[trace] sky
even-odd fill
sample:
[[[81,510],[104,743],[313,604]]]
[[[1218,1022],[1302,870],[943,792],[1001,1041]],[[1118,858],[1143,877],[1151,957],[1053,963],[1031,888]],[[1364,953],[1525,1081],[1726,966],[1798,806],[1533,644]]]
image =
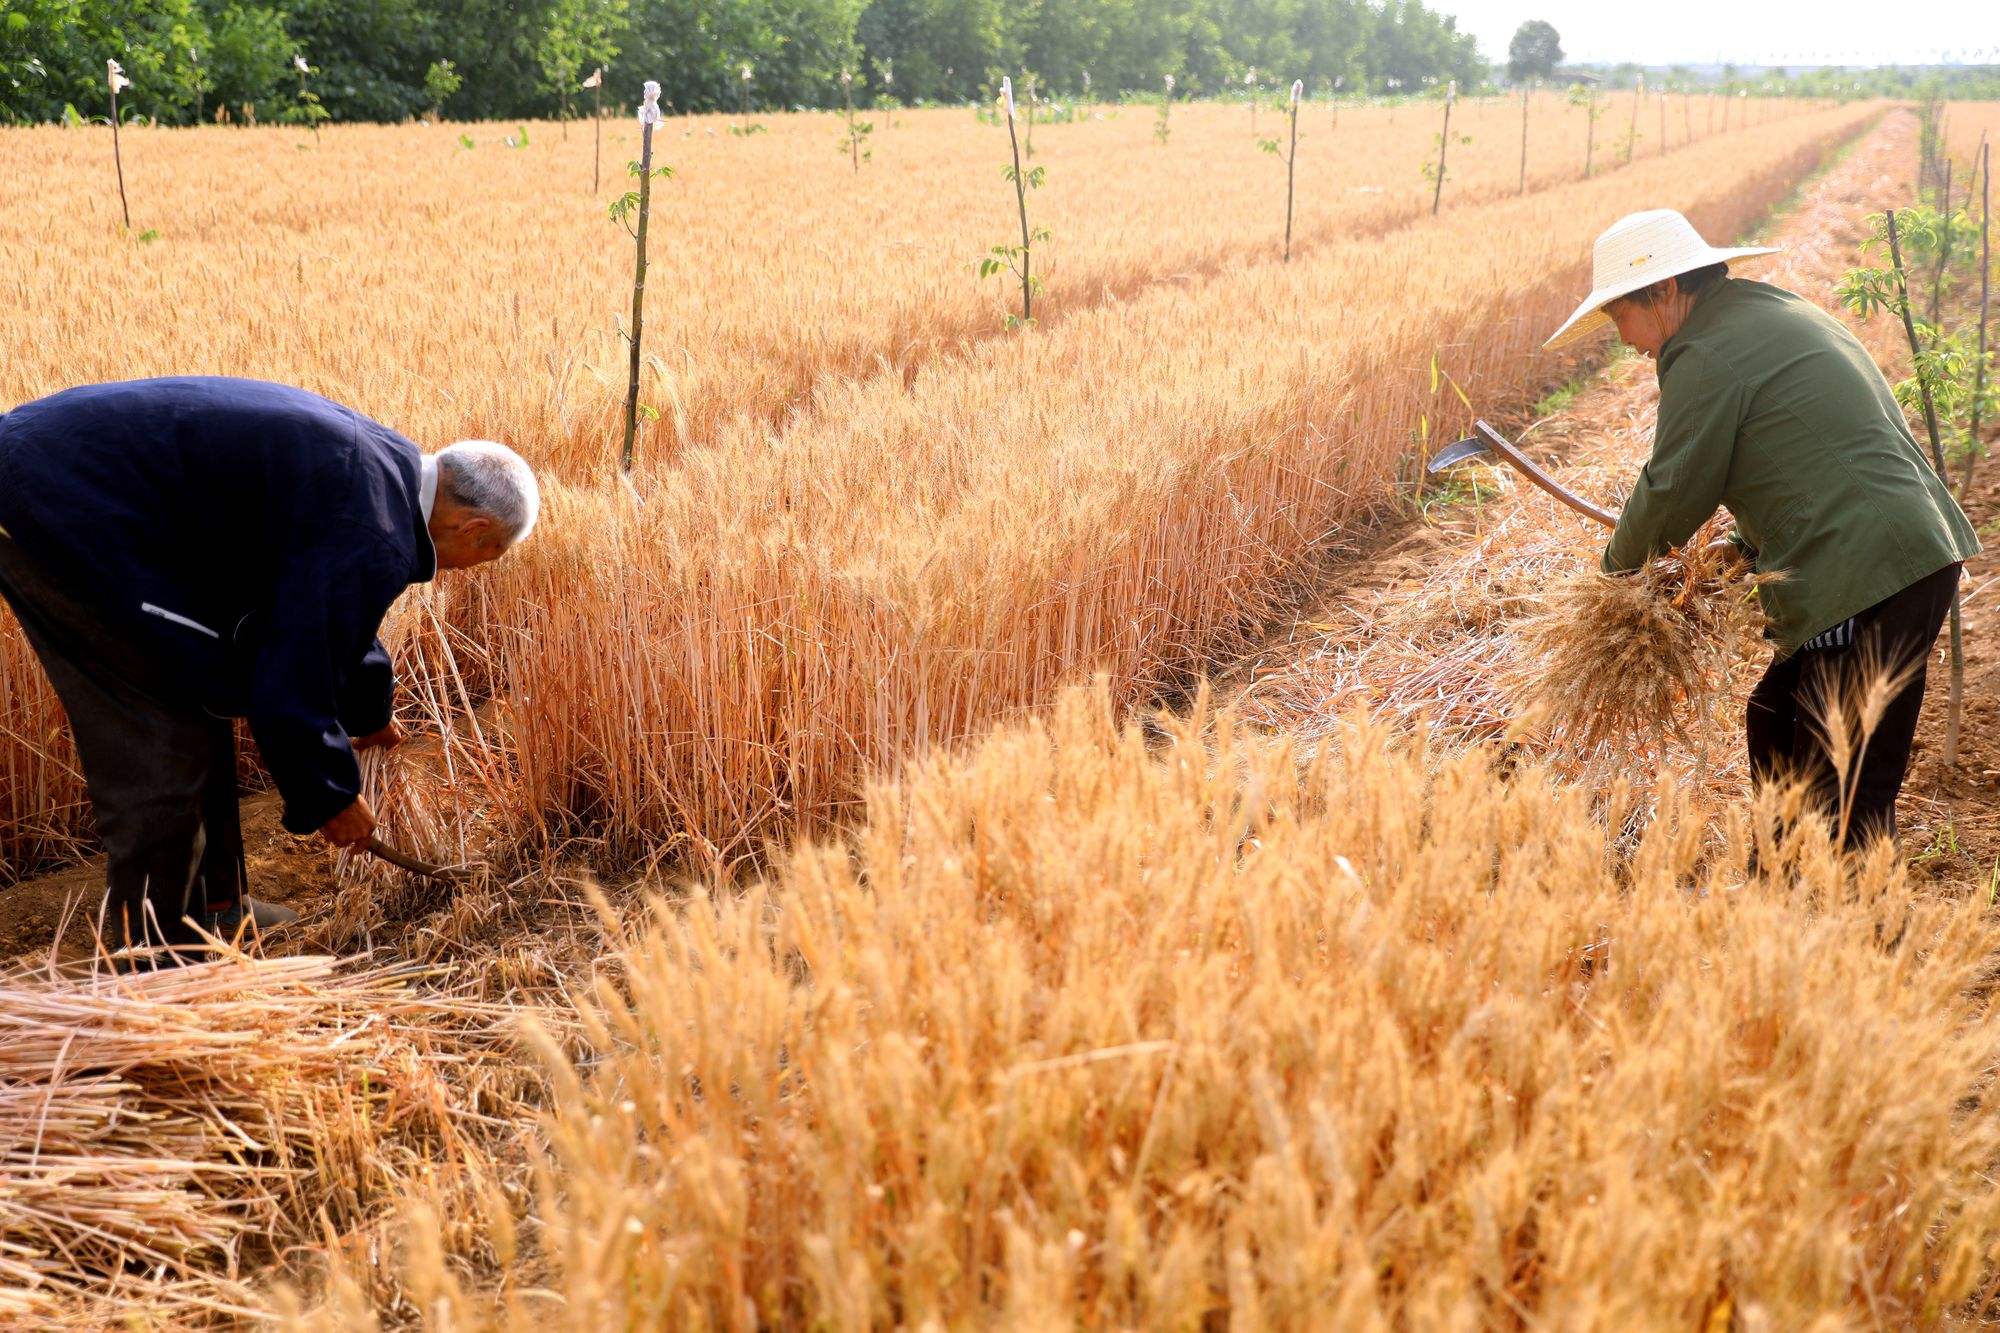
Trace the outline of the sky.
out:
[[[1929,0],[1916,10],[1861,0],[1782,0],[1655,0],[1651,3],[1613,0],[1428,0],[1428,7],[1457,16],[1459,29],[1475,34],[1486,57],[1504,61],[1509,40],[1522,21],[1541,18],[1557,27],[1565,55],[1572,60],[1660,64],[1729,61],[1740,64],[1833,64],[2000,63],[2000,0]],[[1921,22],[1898,22],[1897,14],[1921,13]]]

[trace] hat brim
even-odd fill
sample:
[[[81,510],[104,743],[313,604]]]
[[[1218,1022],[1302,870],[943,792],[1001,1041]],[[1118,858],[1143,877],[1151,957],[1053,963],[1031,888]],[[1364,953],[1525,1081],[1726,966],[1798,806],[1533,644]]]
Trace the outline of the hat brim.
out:
[[[1594,290],[1542,346],[1547,350],[1579,341],[1611,325],[1612,321],[1604,312],[1604,306],[1674,274],[1645,276],[1625,280]],[[1731,248],[1711,248],[1700,262],[1683,268],[1683,272],[1715,263],[1730,262],[1778,253],[1783,247],[1735,247]]]

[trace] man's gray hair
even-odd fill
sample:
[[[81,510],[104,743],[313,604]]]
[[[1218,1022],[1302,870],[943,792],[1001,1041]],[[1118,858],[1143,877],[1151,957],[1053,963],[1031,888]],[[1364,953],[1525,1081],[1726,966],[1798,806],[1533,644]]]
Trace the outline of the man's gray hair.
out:
[[[436,453],[439,491],[454,503],[492,519],[512,546],[528,535],[535,523],[539,512],[539,487],[531,467],[514,451],[504,444],[482,440],[462,440],[447,446]]]

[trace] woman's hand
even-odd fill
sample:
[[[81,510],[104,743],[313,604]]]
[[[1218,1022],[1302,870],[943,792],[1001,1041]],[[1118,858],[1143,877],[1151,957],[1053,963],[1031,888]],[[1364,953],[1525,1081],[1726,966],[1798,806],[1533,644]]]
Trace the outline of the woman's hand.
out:
[[[1725,537],[1708,542],[1706,549],[1711,553],[1721,558],[1726,565],[1735,568],[1750,566],[1754,563],[1748,551],[1739,543]]]

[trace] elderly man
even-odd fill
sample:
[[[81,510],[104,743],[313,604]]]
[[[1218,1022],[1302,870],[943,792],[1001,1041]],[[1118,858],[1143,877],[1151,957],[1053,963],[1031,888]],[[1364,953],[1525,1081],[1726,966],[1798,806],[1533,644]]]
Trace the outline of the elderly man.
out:
[[[113,945],[193,945],[203,930],[228,935],[246,919],[267,927],[296,915],[246,898],[232,718],[244,716],[284,801],[284,827],[347,847],[366,841],[374,827],[353,751],[397,743],[391,665],[376,635],[386,611],[408,585],[495,559],[528,533],[537,517],[538,489],[529,467],[504,445],[468,440],[427,456],[399,433],[302,389],[248,380],[179,377],[81,387],[23,405],[0,417],[0,587],[67,710],[107,860],[106,937]]]
[[[1730,541],[1760,569],[1784,575],[1761,589],[1776,646],[1773,662],[1750,698],[1745,722],[1750,765],[1755,779],[1806,779],[1851,848],[1895,831],[1895,805],[1906,771],[1924,691],[1926,662],[1956,589],[1962,562],[1979,550],[1973,529],[1916,443],[1884,376],[1849,331],[1813,303],[1775,286],[1729,277],[1727,263],[1774,252],[1768,247],[1716,249],[1676,211],[1656,210],[1625,216],[1596,239],[1595,290],[1549,341],[1551,346],[1613,323],[1624,341],[1657,362],[1661,396],[1653,448],[1602,558],[1606,572],[1627,572],[1688,539],[1721,504],[1737,521]],[[1901,679],[1853,768],[1837,786],[1821,701],[1850,692],[1879,670]]]

